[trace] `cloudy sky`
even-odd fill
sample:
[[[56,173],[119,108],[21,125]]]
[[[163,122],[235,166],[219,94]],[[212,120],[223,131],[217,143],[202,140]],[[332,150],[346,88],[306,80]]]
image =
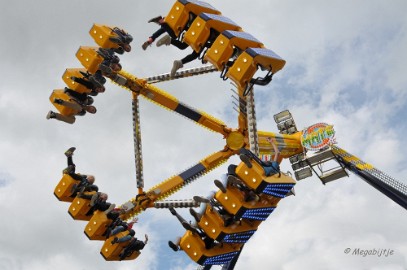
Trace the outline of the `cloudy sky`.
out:
[[[67,213],[69,204],[59,202],[52,193],[62,175],[61,171],[66,165],[65,150],[71,146],[77,147],[74,157],[79,172],[94,174],[100,190],[109,193],[109,201],[120,204],[135,196],[137,191],[135,175],[132,133],[131,98],[129,93],[109,83],[106,92],[94,99],[99,113],[79,118],[74,125],[45,119],[46,113],[53,108],[48,99],[52,90],[65,87],[61,77],[66,68],[82,67],[74,55],[81,45],[95,46],[88,32],[93,23],[121,26],[134,36],[132,52],[121,57],[124,69],[141,78],[170,71],[174,59],[180,59],[189,52],[170,47],[141,49],[141,45],[157,26],[146,23],[151,17],[168,12],[174,1],[155,0],[121,1],[50,1],[9,1],[1,0],[0,27],[2,35],[0,43],[0,179],[0,270],[79,269],[117,270],[140,269],[195,269],[196,265],[182,252],[174,253],[166,242],[185,232],[168,210],[150,209],[141,215],[135,231],[141,239],[146,232],[150,237],[150,242],[136,261],[124,262],[106,262],[99,253],[102,242],[88,240],[83,233],[86,222],[74,221]],[[407,128],[407,76],[403,73],[407,62],[407,2],[403,0],[307,1],[254,1],[210,0],[212,4],[287,61],[285,68],[276,74],[271,85],[255,88],[259,130],[277,131],[272,115],[288,108],[300,129],[318,122],[327,122],[336,126],[338,145],[406,184],[407,162],[403,141]],[[315,177],[299,182],[296,187],[297,196],[282,200],[276,210],[247,244],[235,269],[393,269],[407,269],[407,216],[405,210],[355,176],[324,185]],[[145,186],[149,188],[165,179],[186,169],[204,157],[222,148],[224,143],[221,136],[200,128],[190,121],[141,99],[140,103],[143,147]],[[222,119],[231,127],[238,126],[233,108],[229,81],[223,82],[217,73],[157,85],[184,102]],[[226,172],[226,164],[174,195],[170,199],[187,199],[195,195],[204,195],[214,189],[213,180]],[[357,247],[361,250],[390,249],[394,252],[387,257],[351,255]],[[286,160],[282,165],[284,171],[291,168]],[[182,210],[182,214],[189,220],[188,211]],[[200,65],[196,61],[186,67]],[[344,254],[349,247],[351,254]]]

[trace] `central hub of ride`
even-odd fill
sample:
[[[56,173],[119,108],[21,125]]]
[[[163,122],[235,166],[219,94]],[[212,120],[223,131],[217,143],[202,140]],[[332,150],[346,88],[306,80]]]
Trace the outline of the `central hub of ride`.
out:
[[[229,133],[226,139],[226,143],[229,148],[233,150],[238,150],[244,146],[245,144],[245,138],[243,134],[241,132],[237,131],[233,131]]]

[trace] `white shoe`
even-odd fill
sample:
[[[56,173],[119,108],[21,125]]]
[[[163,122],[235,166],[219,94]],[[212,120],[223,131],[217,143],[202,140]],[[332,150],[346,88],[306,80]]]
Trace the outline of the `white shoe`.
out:
[[[170,75],[172,79],[174,77],[176,72],[177,72],[177,70],[183,67],[183,65],[181,61],[182,60],[175,60],[173,64],[173,67],[172,67]]]
[[[157,41],[156,46],[159,47],[163,45],[169,46],[171,43],[171,37],[168,35],[165,36],[159,40]]]

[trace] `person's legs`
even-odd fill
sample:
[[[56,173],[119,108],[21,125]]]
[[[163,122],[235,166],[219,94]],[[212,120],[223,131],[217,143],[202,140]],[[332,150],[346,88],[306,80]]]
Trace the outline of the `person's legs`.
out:
[[[193,51],[193,52],[182,59],[181,60],[182,64],[185,64],[190,62],[198,58],[199,56],[199,54],[197,52]]]
[[[87,100],[87,94],[85,93],[80,93],[66,87],[64,91],[66,93],[71,97],[82,103],[85,103]]]
[[[231,164],[228,166],[228,175],[232,175],[236,176],[236,171],[237,165]]]
[[[82,107],[76,102],[71,101],[67,101],[60,99],[55,99],[55,102],[61,105],[72,109],[76,111],[81,111],[82,109]]]
[[[158,37],[165,33],[167,31],[164,29],[165,28],[161,26],[157,31],[152,34],[149,38],[152,40],[150,44],[155,41]]]
[[[181,239],[182,238],[178,237],[174,240],[176,241],[169,241],[168,243],[172,250],[173,249],[174,251],[178,251],[179,249],[179,244]]]
[[[184,222],[188,222],[180,215],[179,215],[173,207],[170,207],[169,209],[172,215],[176,216],[180,223],[182,224]]]
[[[71,77],[72,80],[84,86],[88,89],[92,90],[93,88],[93,84],[89,81],[82,78],[75,77]]]
[[[73,124],[75,121],[76,120],[74,116],[65,116],[61,114],[57,113],[55,113],[55,117],[50,117],[53,118],[54,118],[60,121],[67,122],[65,123]]]
[[[189,47],[190,46],[186,43],[180,41],[176,39],[171,39],[170,44],[176,47],[181,50],[183,50]]]
[[[125,226],[117,226],[112,230],[110,235],[115,235],[119,233],[120,232],[126,231],[124,230],[127,229],[123,227]]]

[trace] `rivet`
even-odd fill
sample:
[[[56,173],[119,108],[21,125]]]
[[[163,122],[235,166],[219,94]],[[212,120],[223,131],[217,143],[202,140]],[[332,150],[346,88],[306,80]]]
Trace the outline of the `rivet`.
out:
[[[246,63],[247,61],[246,57],[245,59],[244,57],[243,62]]]
[[[214,53],[217,54],[218,52],[218,50],[215,50]]]
[[[189,243],[187,246],[188,250],[190,247]]]
[[[232,204],[232,207],[235,208],[236,206],[236,204]]]
[[[101,39],[104,37],[101,35],[98,37]]]
[[[215,233],[217,231],[214,229],[212,229],[212,233]]]
[[[237,71],[240,72],[242,70],[239,68],[237,68]]]
[[[228,200],[228,196],[225,196],[224,199],[227,200]]]
[[[248,171],[245,171],[245,175],[248,175]]]
[[[195,32],[190,33],[192,34],[193,37],[195,34]]]
[[[256,179],[254,178],[252,180],[254,184],[256,181]]]
[[[65,182],[63,182],[62,185],[65,186]]]
[[[208,226],[208,222],[206,220],[204,224],[207,226]]]

